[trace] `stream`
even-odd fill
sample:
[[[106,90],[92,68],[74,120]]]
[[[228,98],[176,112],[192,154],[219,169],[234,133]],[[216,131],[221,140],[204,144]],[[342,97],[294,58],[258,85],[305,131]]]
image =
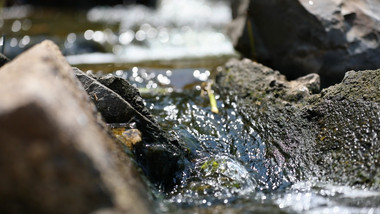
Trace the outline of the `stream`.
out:
[[[32,45],[48,38],[59,44],[69,63],[89,73],[115,75],[126,79],[138,88],[147,107],[159,122],[163,129],[179,137],[197,158],[183,173],[181,182],[170,192],[163,192],[158,188],[152,188],[158,213],[334,213],[380,213],[380,192],[364,189],[318,182],[312,177],[302,181],[297,180],[291,172],[278,166],[275,161],[267,158],[266,151],[266,143],[255,130],[256,125],[245,119],[232,97],[221,97],[215,87],[214,92],[219,114],[212,113],[209,98],[203,91],[204,85],[213,80],[214,73],[231,57],[238,57],[224,31],[226,26],[232,20],[228,1],[198,0],[162,0],[156,10],[141,5],[105,7],[97,7],[84,11],[44,9],[22,6],[3,9],[0,27],[5,36],[0,38],[0,43],[6,55],[13,58]]]
[[[299,181],[284,169],[279,168],[274,161],[266,159],[266,147],[259,134],[254,131],[255,125],[244,119],[239,112],[238,106],[227,97],[222,98],[215,92],[219,114],[212,113],[208,97],[201,95],[202,82],[206,81],[212,76],[212,72],[204,68],[192,69],[147,69],[134,67],[130,70],[116,71],[113,75],[121,76],[140,88],[147,106],[166,131],[172,132],[185,142],[187,147],[198,157],[190,170],[184,173],[182,182],[169,193],[156,192],[159,204],[158,213],[380,213],[380,192],[318,182],[312,178],[306,181]],[[185,84],[178,78],[184,76],[193,82]],[[145,91],[153,85],[158,86],[153,90]]]

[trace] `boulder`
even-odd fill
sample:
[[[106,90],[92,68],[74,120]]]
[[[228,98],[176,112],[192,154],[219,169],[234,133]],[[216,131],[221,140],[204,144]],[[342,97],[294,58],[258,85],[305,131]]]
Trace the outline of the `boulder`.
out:
[[[380,189],[380,85],[380,70],[354,71],[348,72],[342,82],[314,94],[318,80],[316,75],[302,77],[295,81],[288,81],[280,73],[262,65],[248,60],[232,60],[226,64],[225,69],[217,74],[216,83],[222,96],[226,96],[237,103],[241,115],[252,124],[254,130],[265,144],[266,152],[267,167],[278,166],[282,172],[269,175],[273,181],[279,176],[287,176],[287,181],[303,180],[316,178],[320,180],[341,184],[347,184]]]
[[[147,118],[145,115],[149,115],[147,116],[151,118],[153,117],[146,111],[144,116],[140,111],[136,110],[135,106],[142,111],[145,107],[139,94],[134,87],[124,80],[125,84],[121,83],[117,90],[120,93],[125,97],[131,100],[131,103],[125,100],[124,98],[114,91],[102,84],[94,78],[86,74],[82,71],[76,68],[73,68],[76,75],[78,79],[79,79],[90,98],[96,106],[98,111],[101,113],[107,123],[129,123],[136,122],[137,127],[141,129],[149,127],[155,131],[160,129],[157,123]],[[103,82],[107,83],[106,78],[101,78]],[[112,81],[108,84],[112,86]]]
[[[97,79],[99,83],[100,83],[113,91],[119,95],[126,101],[131,104],[134,108],[153,123],[157,124],[157,122],[154,117],[150,114],[149,110],[146,108],[142,98],[137,88],[133,86],[126,80],[120,77],[118,77],[111,75],[105,75]]]
[[[233,41],[235,48],[247,57],[256,59],[260,62],[272,68],[279,70],[289,78],[294,79],[312,72],[320,75],[323,88],[341,81],[346,71],[351,70],[376,69],[380,67],[380,2],[376,0],[363,1],[351,0],[320,0],[316,1],[310,0],[274,0],[270,1],[264,0],[251,1],[247,0],[232,1],[234,19],[230,26],[229,34]]]
[[[65,60],[56,45],[49,41],[45,41],[27,51],[0,69],[0,128],[0,169],[2,173],[0,177],[0,198],[2,202],[0,206],[1,213],[149,213],[153,211],[147,190],[136,167],[120,145],[114,142],[104,128],[105,124],[97,116],[94,105],[90,102],[86,93],[76,78],[72,69]]]
[[[144,172],[150,181],[162,190],[169,191],[180,182],[183,170],[188,166],[189,160],[187,151],[183,145],[177,138],[170,136],[162,130],[160,126],[146,108],[137,89],[125,80],[117,77],[107,76],[98,78],[87,75],[78,69],[74,68],[75,74],[80,81],[98,110],[108,123],[124,124],[130,128],[136,127],[142,134],[142,141],[134,145],[132,151],[134,154],[137,162]],[[165,166],[163,169],[161,166]]]

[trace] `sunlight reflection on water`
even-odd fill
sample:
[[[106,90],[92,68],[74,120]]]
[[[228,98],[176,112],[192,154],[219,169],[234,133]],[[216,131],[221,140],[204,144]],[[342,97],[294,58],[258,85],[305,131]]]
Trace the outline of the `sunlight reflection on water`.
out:
[[[224,33],[226,25],[231,21],[231,10],[227,2],[223,1],[186,0],[163,0],[156,10],[142,6],[133,6],[97,7],[90,10],[87,15],[88,20],[92,22],[115,23],[119,23],[119,31],[108,35],[104,32],[99,31],[95,32],[90,29],[86,31],[84,37],[101,43],[106,41],[115,36],[117,37],[111,54],[88,54],[77,56],[68,56],[67,59],[71,64],[92,63],[97,60],[102,63],[123,62],[132,62],[148,60],[168,60],[186,58],[197,58],[210,56],[227,55],[234,55],[235,53],[231,43]]]

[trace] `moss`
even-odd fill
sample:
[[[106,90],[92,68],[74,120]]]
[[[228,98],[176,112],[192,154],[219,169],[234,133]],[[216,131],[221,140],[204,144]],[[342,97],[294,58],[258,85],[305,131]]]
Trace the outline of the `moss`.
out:
[[[215,172],[217,171],[219,167],[219,163],[215,160],[209,160],[207,161],[206,161],[202,164],[201,169],[201,170],[206,171],[211,170],[211,172]]]

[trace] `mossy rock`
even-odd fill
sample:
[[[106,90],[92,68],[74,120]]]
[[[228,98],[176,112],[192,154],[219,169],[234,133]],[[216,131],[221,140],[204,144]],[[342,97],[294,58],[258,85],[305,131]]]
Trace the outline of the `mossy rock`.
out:
[[[267,148],[266,159],[274,160],[276,164],[298,180],[317,178],[322,181],[368,187],[379,189],[380,161],[380,70],[362,71],[353,71],[347,72],[343,82],[324,90],[317,95],[309,83],[297,88],[308,92],[303,94],[298,90],[291,90],[292,83],[283,78],[280,73],[264,66],[247,60],[238,61],[233,60],[226,64],[226,71],[222,71],[217,74],[216,83],[221,94],[229,97],[238,104],[241,114],[254,125],[254,129],[261,137]]]

